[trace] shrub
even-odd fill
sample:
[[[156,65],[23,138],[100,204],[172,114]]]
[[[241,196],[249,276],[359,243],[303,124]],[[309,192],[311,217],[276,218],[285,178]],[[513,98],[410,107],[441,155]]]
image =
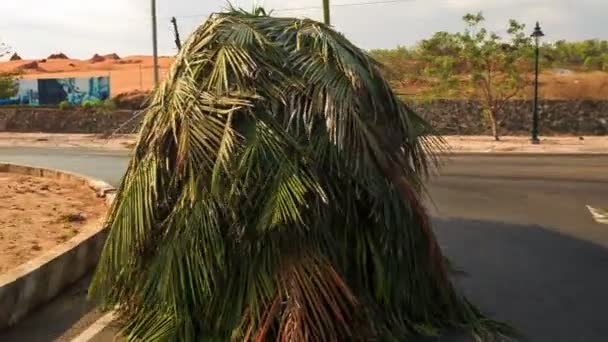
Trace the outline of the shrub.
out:
[[[603,54],[601,58],[602,68],[601,70],[607,72],[608,72],[608,54]]]
[[[85,108],[89,109],[90,108],[97,108],[102,106],[102,101],[96,99],[94,100],[87,100],[82,103],[82,107]]]
[[[10,98],[16,95],[18,91],[18,85],[17,80],[14,74],[8,73],[0,73],[0,99]]]
[[[103,101],[103,108],[109,110],[115,110],[117,106],[116,106],[115,102],[111,99],[107,99]]]
[[[69,109],[71,107],[71,103],[69,101],[65,100],[63,101],[61,101],[58,106],[59,106],[60,109],[63,110]]]
[[[603,58],[594,56],[592,57],[587,57],[584,62],[584,68],[589,71],[600,70],[602,69],[602,59]]]

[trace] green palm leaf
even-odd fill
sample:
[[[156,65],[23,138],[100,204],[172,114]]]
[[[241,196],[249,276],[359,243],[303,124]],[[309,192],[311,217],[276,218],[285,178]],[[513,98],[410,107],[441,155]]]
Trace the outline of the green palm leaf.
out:
[[[136,150],[109,216],[110,231],[90,293],[102,297],[110,308],[118,306],[124,320],[124,332],[129,340],[156,341],[283,341],[404,340],[413,335],[434,336],[453,329],[461,329],[481,341],[499,340],[514,333],[506,326],[488,319],[454,290],[448,278],[446,264],[420,200],[425,178],[437,163],[430,151],[442,147],[442,141],[432,136],[432,129],[394,95],[375,61],[335,31],[313,20],[268,17],[263,10],[254,14],[237,10],[213,15],[186,42],[166,80],[155,93],[146,114]]]

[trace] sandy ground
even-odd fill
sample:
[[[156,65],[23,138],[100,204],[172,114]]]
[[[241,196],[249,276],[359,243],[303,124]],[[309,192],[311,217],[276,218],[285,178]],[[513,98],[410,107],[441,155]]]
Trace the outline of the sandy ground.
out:
[[[572,153],[579,154],[608,154],[608,136],[568,137],[540,137],[541,143],[537,145],[532,145],[530,137],[512,136],[502,137],[500,142],[495,141],[494,138],[487,136],[445,136],[444,138],[450,146],[451,152],[458,153],[543,153],[567,154]]]
[[[87,223],[98,219],[104,214],[106,209],[103,200],[96,197],[95,193],[85,186],[74,182],[7,173],[0,173],[0,273],[6,271],[42,254],[47,250],[75,236]]]
[[[111,92],[113,96],[126,92],[139,90],[146,91],[153,88],[153,60],[151,56],[135,55],[114,59],[105,57],[100,61],[69,59],[27,59],[16,61],[0,62],[0,72],[20,72],[23,78],[53,78],[74,77],[111,76]],[[540,94],[543,99],[608,99],[608,72],[570,72],[566,73],[546,70],[540,77]],[[174,57],[162,56],[159,61],[161,76],[165,76],[174,60]],[[415,94],[418,90],[414,85],[399,90],[408,94]],[[531,88],[524,93],[531,94]]]
[[[498,143],[490,136],[445,136],[444,138],[450,147],[449,151],[456,153],[559,153],[567,154],[571,153],[590,154],[608,154],[608,136],[570,137],[541,137],[541,145],[531,145],[529,137],[515,136],[502,137]],[[59,134],[37,133],[22,133],[0,132],[0,147],[72,147],[95,148],[113,151],[128,150],[134,146],[136,135],[132,134],[124,135],[116,135],[109,139],[104,139],[98,135],[90,134]]]
[[[63,148],[76,147],[101,149],[113,151],[118,150],[128,150],[134,145],[136,136],[133,134],[119,135],[115,135],[109,138],[103,138],[99,135],[95,134],[61,134],[39,133],[22,133],[0,132],[0,147],[44,147]],[[0,154],[0,160],[2,159]]]

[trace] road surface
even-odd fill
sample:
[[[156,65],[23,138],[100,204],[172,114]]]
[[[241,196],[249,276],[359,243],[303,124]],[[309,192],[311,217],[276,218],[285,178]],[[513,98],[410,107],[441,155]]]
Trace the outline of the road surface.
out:
[[[431,181],[429,188],[433,201],[428,203],[438,237],[445,252],[459,268],[468,274],[456,278],[456,282],[472,301],[493,317],[510,322],[526,334],[531,341],[604,341],[608,335],[608,319],[604,311],[608,304],[608,226],[594,222],[585,205],[608,209],[608,156],[531,156],[461,155],[448,158],[440,175]],[[0,149],[0,161],[10,161],[69,170],[100,178],[117,185],[127,164],[125,153],[107,153],[88,150]],[[77,329],[65,332],[72,325],[83,326],[96,315],[91,307],[83,304],[85,280],[79,286],[80,291],[72,290],[53,304],[14,329],[0,334],[0,341],[50,341],[73,334]],[[50,313],[62,311],[63,315],[54,315]],[[65,327],[53,330],[49,326]],[[445,338],[440,341],[459,340]]]

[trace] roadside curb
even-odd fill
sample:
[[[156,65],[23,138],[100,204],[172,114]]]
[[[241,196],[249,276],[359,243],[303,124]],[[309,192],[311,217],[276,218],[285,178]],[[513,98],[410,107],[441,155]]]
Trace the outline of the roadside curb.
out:
[[[521,156],[525,157],[544,156],[561,156],[565,157],[588,156],[604,156],[608,155],[608,151],[604,152],[571,152],[549,151],[449,151],[447,152],[442,152],[436,153],[437,155],[448,156]]]
[[[96,321],[85,330],[77,336],[69,342],[87,342],[92,340],[115,320],[117,317],[116,313],[113,310],[104,315]]]
[[[530,145],[528,137],[521,136],[505,136],[498,144],[486,136],[456,136],[448,135],[441,137],[447,145],[444,146],[445,151],[437,151],[437,154],[452,154],[459,155],[463,154],[520,155],[536,154],[543,155],[547,154],[564,155],[608,155],[608,136],[586,136],[584,142],[573,136],[557,136],[543,137],[543,142],[539,145]],[[57,133],[34,133],[0,132],[0,148],[20,147],[27,148],[80,148],[119,153],[132,151],[137,139],[137,134],[121,134],[109,139],[101,138],[97,133],[83,134]]]
[[[68,286],[75,282],[96,265],[101,250],[105,242],[106,230],[102,218],[86,225],[82,232],[71,239],[51,249],[39,256],[0,275],[0,329],[15,325],[29,313],[52,299]],[[0,172],[11,172],[46,178],[64,179],[76,181],[86,185],[105,199],[106,206],[110,207],[113,197],[114,188],[105,182],[78,174],[51,169],[46,169],[29,166],[0,162]]]

